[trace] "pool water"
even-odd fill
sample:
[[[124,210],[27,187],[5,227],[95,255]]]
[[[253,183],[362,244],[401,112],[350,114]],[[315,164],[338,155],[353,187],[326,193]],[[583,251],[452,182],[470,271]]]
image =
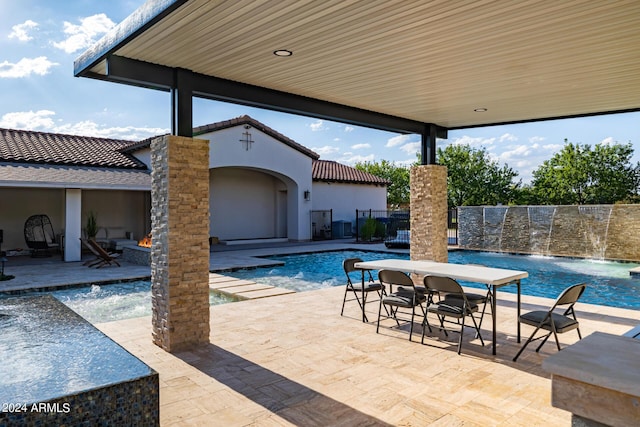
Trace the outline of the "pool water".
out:
[[[587,288],[580,302],[625,308],[640,309],[640,278],[633,278],[629,273],[630,269],[638,266],[638,264],[568,258],[514,255],[469,251],[450,251],[449,262],[460,264],[480,264],[490,267],[527,271],[530,277],[522,280],[522,293],[526,295],[540,296],[554,299],[568,286],[578,283],[587,283]],[[393,254],[381,252],[354,251],[337,251],[269,257],[271,259],[283,261],[285,266],[233,271],[224,274],[238,278],[252,280],[262,283],[297,291],[304,291],[343,285],[345,280],[341,262],[346,258],[357,257],[367,261],[392,258],[409,259],[409,254]],[[500,288],[501,291],[516,293],[517,289],[514,284]],[[482,284],[461,282],[465,287],[485,288]]]
[[[74,288],[48,292],[91,323],[98,323],[147,316],[151,316],[151,284],[149,280],[101,285],[93,285],[88,287]],[[211,306],[235,301],[230,298],[214,292],[210,292],[209,299]]]

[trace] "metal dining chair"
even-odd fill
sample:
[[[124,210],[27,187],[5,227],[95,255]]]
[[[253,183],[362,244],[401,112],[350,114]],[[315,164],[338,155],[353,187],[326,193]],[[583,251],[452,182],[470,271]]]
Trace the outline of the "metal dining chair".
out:
[[[349,258],[343,261],[343,269],[347,278],[341,313],[342,317],[346,301],[357,301],[361,309],[363,322],[369,322],[365,312],[365,307],[367,300],[367,295],[372,292],[376,292],[381,299],[386,294],[385,287],[379,281],[375,281],[370,271],[355,268],[354,264],[364,261],[360,258]],[[353,293],[354,298],[347,299],[349,292]],[[360,273],[356,277],[352,277],[353,273]]]
[[[425,276],[423,280],[426,290],[434,294],[443,295],[445,296],[437,302],[430,298],[427,308],[427,313],[434,313],[438,318],[440,324],[439,328],[448,336],[447,331],[454,331],[459,332],[459,336],[457,352],[461,354],[462,339],[465,326],[465,320],[468,316],[472,319],[474,328],[476,332],[476,337],[480,339],[482,346],[484,346],[484,342],[481,335],[479,325],[474,314],[478,312],[479,308],[477,303],[469,300],[460,284],[455,280],[449,277],[431,276]],[[445,327],[446,317],[453,317],[460,321],[455,324],[459,326],[459,330]],[[426,317],[423,326],[422,342],[424,345],[425,329],[426,325],[431,330]]]
[[[411,342],[415,316],[416,312],[416,307],[420,307],[424,319],[426,319],[426,313],[423,305],[427,299],[425,292],[418,290],[410,277],[403,272],[388,270],[381,270],[378,274],[379,279],[382,284],[390,289],[390,293],[382,298],[381,297],[380,303],[376,333],[379,333],[380,324],[382,309],[389,306],[386,317],[393,318],[398,326],[401,325],[397,315],[400,308],[411,309],[410,329],[409,338]],[[399,286],[395,292],[391,292],[392,286]]]
[[[582,338],[579,327],[579,323],[576,317],[574,307],[576,303],[586,289],[586,284],[582,283],[567,287],[559,296],[549,310],[539,310],[533,311],[520,315],[519,322],[535,327],[536,328],[512,360],[515,362],[530,342],[540,339],[543,340],[536,349],[537,353],[547,341],[549,337],[553,334],[559,352],[561,348],[557,335],[566,332],[576,329],[580,340]],[[549,332],[546,335],[533,338],[541,328]],[[566,307],[561,315],[555,311],[560,307]]]

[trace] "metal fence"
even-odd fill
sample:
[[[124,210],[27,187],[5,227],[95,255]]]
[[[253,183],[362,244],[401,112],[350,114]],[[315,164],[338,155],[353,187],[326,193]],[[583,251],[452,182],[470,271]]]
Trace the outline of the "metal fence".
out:
[[[454,209],[449,209],[448,214],[448,245],[458,245],[459,241],[458,240],[458,212],[457,208],[452,208]]]
[[[355,238],[357,242],[384,242],[387,247],[392,248],[408,248],[410,244],[410,210],[356,210]],[[447,219],[448,229],[447,236],[449,245],[458,245],[458,220],[457,209],[452,209],[448,211]]]
[[[351,238],[355,237],[356,242],[384,243],[388,248],[408,248],[410,244],[410,210],[374,210],[370,209],[362,210],[356,209],[355,216],[355,222],[342,220],[333,221],[333,210],[311,210],[312,240],[321,240]],[[448,227],[448,245],[458,245],[458,209],[450,209],[447,217]]]
[[[409,247],[410,239],[410,214],[408,210],[356,210],[356,224],[355,229],[357,242],[384,242],[387,247]]]
[[[312,240],[321,240],[332,239],[332,225],[333,221],[332,218],[333,216],[332,209],[328,210],[312,210],[311,213],[312,235]]]

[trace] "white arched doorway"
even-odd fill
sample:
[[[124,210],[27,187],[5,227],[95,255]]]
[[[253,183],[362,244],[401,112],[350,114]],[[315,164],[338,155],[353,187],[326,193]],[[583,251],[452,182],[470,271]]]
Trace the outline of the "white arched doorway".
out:
[[[221,167],[210,169],[210,235],[224,241],[282,238],[298,240],[296,222],[298,214],[297,185],[290,179],[271,172],[257,169],[236,167]]]

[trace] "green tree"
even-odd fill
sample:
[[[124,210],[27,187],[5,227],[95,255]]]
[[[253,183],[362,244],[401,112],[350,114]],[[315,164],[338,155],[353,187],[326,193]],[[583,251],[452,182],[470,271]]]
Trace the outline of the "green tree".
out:
[[[449,208],[461,206],[507,204],[511,203],[516,196],[520,182],[515,183],[514,180],[518,174],[506,164],[500,167],[497,162],[490,159],[486,149],[475,149],[468,145],[457,145],[453,144],[437,150],[438,163],[447,167],[447,179],[448,201]]]
[[[362,162],[356,163],[355,168],[362,171],[367,172],[391,182],[387,189],[387,204],[404,207],[409,205],[410,201],[409,195],[410,193],[410,182],[409,184],[410,175],[409,168],[397,165],[386,160],[378,162]]]
[[[540,167],[533,172],[532,192],[541,204],[603,204],[614,203],[622,200],[631,199],[636,195],[639,181],[639,165],[630,163],[633,152],[632,144],[596,144],[593,149],[587,144],[574,144],[565,139],[565,146],[550,159],[545,161]]]
[[[631,161],[634,151],[631,143],[625,144],[619,144],[596,144],[592,153],[593,179],[592,179],[593,185],[590,192],[588,202],[596,204],[614,203],[625,200],[633,199],[637,194],[640,181],[640,166],[637,162],[634,166]]]

